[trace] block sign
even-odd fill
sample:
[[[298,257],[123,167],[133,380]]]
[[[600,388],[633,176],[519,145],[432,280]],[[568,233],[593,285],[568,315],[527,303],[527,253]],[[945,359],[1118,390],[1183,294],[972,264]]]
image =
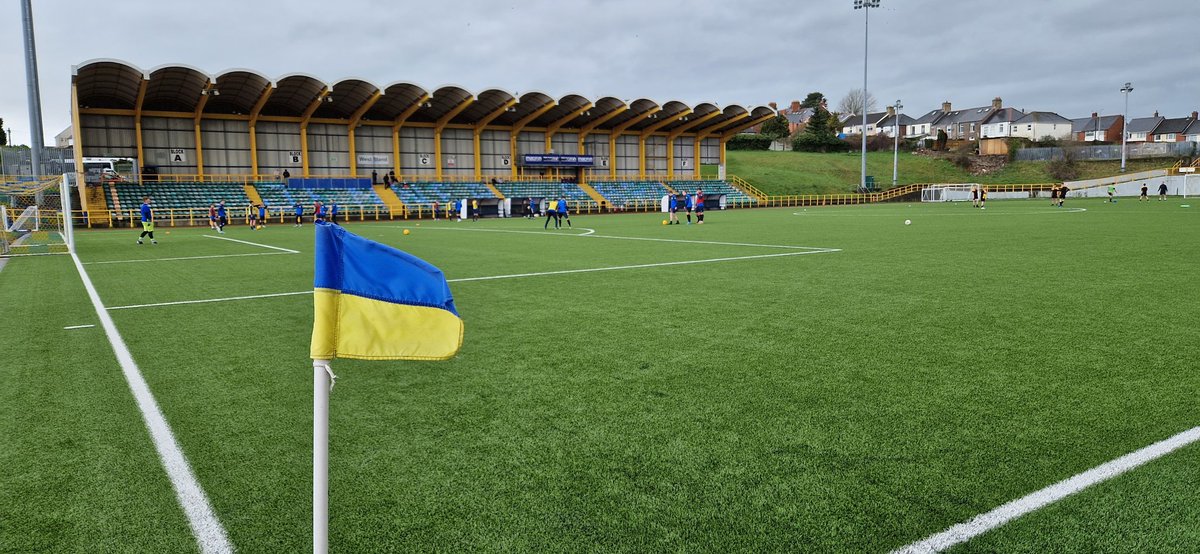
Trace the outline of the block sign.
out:
[[[508,156],[503,156],[501,159],[502,166],[506,167],[510,167],[512,162],[511,163],[511,158]]]
[[[185,149],[170,149],[170,157],[171,163],[187,163]]]
[[[422,166],[427,166],[431,165],[433,156],[430,154],[418,154],[418,164]]]
[[[370,167],[391,167],[391,154],[360,154],[362,153],[356,155],[356,161],[359,166]]]
[[[302,151],[288,151],[287,154],[288,158],[288,162],[293,165],[297,165],[302,163]]]

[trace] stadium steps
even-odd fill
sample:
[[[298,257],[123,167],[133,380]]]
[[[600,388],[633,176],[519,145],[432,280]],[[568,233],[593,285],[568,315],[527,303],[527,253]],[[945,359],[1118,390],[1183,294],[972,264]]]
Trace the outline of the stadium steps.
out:
[[[661,184],[670,194],[674,195],[678,195],[679,191],[677,190],[665,181],[662,181]]]
[[[728,175],[726,181],[732,186],[742,191],[752,198],[754,198],[761,202],[767,200],[767,195],[743,179],[734,175]]]
[[[112,202],[112,211],[119,213],[123,210],[122,209],[119,196],[116,189],[115,185],[111,183],[107,185],[108,189],[107,193]]]
[[[489,182],[485,182],[485,184],[490,191],[499,199],[505,199],[505,197],[501,191],[493,184]]]
[[[261,205],[263,201],[256,188],[251,184],[243,185],[246,196],[250,199],[251,203],[257,205]]]
[[[108,223],[109,219],[108,205],[103,186],[87,186],[82,208],[88,215],[88,224]]]
[[[607,199],[592,187],[585,183],[578,183],[578,187],[583,191],[594,201],[598,203],[603,203],[607,204]]]
[[[404,213],[405,209],[405,205],[395,193],[392,189],[377,184],[371,186],[376,194],[388,208],[393,213]]]

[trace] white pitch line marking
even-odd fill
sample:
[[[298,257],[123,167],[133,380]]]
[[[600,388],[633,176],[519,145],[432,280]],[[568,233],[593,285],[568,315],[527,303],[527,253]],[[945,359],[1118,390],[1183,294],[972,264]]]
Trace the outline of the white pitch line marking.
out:
[[[68,326],[62,328],[65,330],[71,330],[96,327],[95,326],[94,324],[84,324],[86,325],[82,325]]]
[[[674,239],[643,237],[636,237],[605,235],[596,235],[594,229],[582,228],[590,231],[586,233],[564,233],[545,231],[508,230],[500,229],[461,228],[430,227],[426,230],[511,233],[544,235],[566,237],[582,237],[610,239],[699,244],[726,246],[735,246],[806,250],[821,252],[837,252],[842,250],[834,248],[816,247],[792,245],[772,245],[768,244],[708,241],[684,239]]]
[[[912,212],[880,214],[879,213],[865,214],[837,213],[802,212],[793,212],[792,215],[810,217],[897,217],[907,215],[913,215],[938,217],[947,216],[974,216],[978,215],[987,216],[1018,215],[1040,215],[1070,213],[1079,213],[1089,211],[1085,208],[1066,208],[1059,210],[1034,211],[1018,212],[990,212],[952,213]]]
[[[226,258],[239,257],[277,255],[285,255],[299,252],[256,252],[254,253],[230,254],[180,257],[145,259],[114,260],[83,262],[84,265],[116,264],[124,263],[156,262],[163,261],[171,261]]]
[[[233,548],[207,497],[153,395],[81,262],[77,255],[72,251],[71,256],[136,402],[160,459],[202,553],[233,553]]]
[[[565,270],[542,272],[447,279],[451,283],[521,278],[555,275],[648,268],[721,262],[780,257],[840,252],[834,249],[779,253],[668,262]],[[109,311],[118,310],[221,302],[313,294],[311,290],[231,297],[117,306],[108,308]]]
[[[229,241],[235,242],[248,245],[271,249],[294,254],[297,254],[301,252],[295,250],[274,246],[226,237],[211,235],[201,235],[204,237]]]
[[[924,554],[940,552],[1005,524],[1013,520],[1092,486],[1111,479],[1190,444],[1200,441],[1200,425],[1115,459],[1003,505],[920,541],[892,551],[892,554]]]
[[[305,291],[276,293],[220,298],[167,302],[118,306],[106,308],[109,310],[118,310],[142,308],[167,306],[208,303],[230,301],[245,300],[310,294],[314,291]]]

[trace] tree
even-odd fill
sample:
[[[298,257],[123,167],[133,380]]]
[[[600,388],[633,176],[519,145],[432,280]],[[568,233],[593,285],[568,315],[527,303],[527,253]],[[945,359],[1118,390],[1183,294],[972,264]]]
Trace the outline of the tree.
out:
[[[839,103],[838,108],[838,112],[845,114],[856,114],[861,117],[864,104],[865,103],[867,113],[877,110],[877,103],[875,98],[870,93],[866,93],[864,103],[864,93],[863,89],[852,89]]]
[[[808,121],[804,131],[798,135],[793,142],[793,150],[802,151],[819,152],[840,151],[845,149],[845,143],[838,139],[835,132],[831,126],[831,120],[836,124],[836,119],[825,107],[823,99],[819,93],[812,93],[806,100],[814,99],[813,113]]]
[[[933,149],[937,151],[944,151],[947,146],[948,137],[946,133],[943,129],[938,129],[938,131],[934,147]]]
[[[762,135],[773,140],[778,140],[788,136],[790,133],[789,125],[787,117],[783,115],[777,115],[777,116],[763,123],[760,131]]]
[[[806,97],[803,102],[800,103],[801,108],[817,108],[825,105],[826,101],[822,93],[818,92],[811,92]]]
[[[0,146],[8,146],[8,139],[7,134],[4,128],[4,123],[3,118],[0,118]]]

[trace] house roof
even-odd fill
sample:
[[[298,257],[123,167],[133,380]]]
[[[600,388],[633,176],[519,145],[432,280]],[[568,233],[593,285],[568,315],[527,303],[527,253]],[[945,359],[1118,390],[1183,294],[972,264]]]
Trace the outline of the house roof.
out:
[[[1190,117],[1184,118],[1168,118],[1163,120],[1158,127],[1154,130],[1154,134],[1178,133],[1182,133],[1191,125],[1194,120]]]
[[[905,126],[913,124],[915,120],[904,114],[899,114],[899,124]],[[893,126],[893,116],[888,115],[875,124],[878,126]]]
[[[1014,122],[1024,117],[1025,113],[1013,108],[1004,108],[993,111],[983,122],[984,124],[1005,122]]]
[[[989,116],[994,109],[990,106],[970,108],[958,110],[952,110],[943,118],[937,121],[937,125],[943,125],[967,123],[981,122]]]
[[[936,122],[943,113],[941,109],[934,109],[913,121],[913,124],[921,124],[932,123]]]
[[[781,114],[786,117],[791,124],[798,124],[807,122],[813,115],[813,108],[803,108],[797,111],[785,113]]]
[[[1063,124],[1071,124],[1072,121],[1054,112],[1042,111],[1033,111],[1028,113],[1023,117],[1015,121],[1015,123],[1024,124],[1046,123]]]
[[[887,112],[878,112],[874,113],[868,113],[866,117],[868,125],[878,125],[880,121],[888,115]],[[843,120],[844,126],[849,126],[862,125],[862,118],[861,114],[847,114],[847,118]]]
[[[1099,116],[1099,123],[1095,117],[1089,117],[1076,119],[1072,119],[1072,132],[1075,133],[1094,131],[1098,128],[1105,131],[1115,125],[1120,116],[1114,115],[1108,116]]]
[[[1152,133],[1165,118],[1158,116],[1130,119],[1126,129],[1130,133]]]
[[[1200,120],[1194,120],[1188,127],[1184,133],[1188,135],[1200,134]]]

